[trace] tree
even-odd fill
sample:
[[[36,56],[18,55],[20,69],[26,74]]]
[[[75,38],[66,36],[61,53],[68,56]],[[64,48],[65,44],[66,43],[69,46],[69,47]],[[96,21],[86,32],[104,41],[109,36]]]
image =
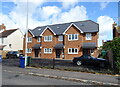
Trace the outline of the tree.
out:
[[[106,42],[103,46],[102,48],[107,51],[110,50],[112,50],[114,59],[115,68],[116,70],[115,69],[116,73],[120,73],[120,38],[118,37],[114,38],[111,42]]]

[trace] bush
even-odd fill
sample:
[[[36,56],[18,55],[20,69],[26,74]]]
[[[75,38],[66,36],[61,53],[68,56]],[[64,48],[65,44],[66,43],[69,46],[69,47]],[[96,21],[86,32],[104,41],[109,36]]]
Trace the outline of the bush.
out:
[[[115,65],[116,73],[120,73],[120,38],[117,37],[113,39],[113,41],[105,43],[102,48],[107,51],[108,50],[112,50],[113,54],[114,60]]]

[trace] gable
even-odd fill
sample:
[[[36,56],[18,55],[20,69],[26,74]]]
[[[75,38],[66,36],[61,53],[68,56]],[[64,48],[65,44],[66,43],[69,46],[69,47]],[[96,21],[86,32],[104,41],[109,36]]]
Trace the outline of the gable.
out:
[[[49,35],[51,33],[54,35],[56,35],[50,27],[46,27],[43,32],[42,32],[40,36],[41,36],[45,33]]]
[[[77,31],[75,32],[79,32],[83,33],[83,31],[76,26],[76,25],[72,23],[63,33],[64,34],[68,31],[73,32]],[[71,29],[71,30],[70,31],[70,29]]]

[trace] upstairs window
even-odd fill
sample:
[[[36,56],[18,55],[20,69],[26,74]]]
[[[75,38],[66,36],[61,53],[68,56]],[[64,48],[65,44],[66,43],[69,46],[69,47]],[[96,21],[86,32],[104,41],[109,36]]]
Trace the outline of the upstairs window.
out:
[[[63,36],[62,35],[58,37],[58,41],[63,41]]]
[[[32,37],[28,37],[27,40],[27,42],[32,42]]]
[[[44,36],[44,40],[45,42],[50,41],[52,41],[52,36]]]
[[[41,38],[39,36],[37,39],[37,42],[41,42]]]
[[[86,40],[92,40],[92,36],[91,33],[86,33]]]
[[[68,38],[69,42],[71,40],[78,40],[78,34],[68,34]]]

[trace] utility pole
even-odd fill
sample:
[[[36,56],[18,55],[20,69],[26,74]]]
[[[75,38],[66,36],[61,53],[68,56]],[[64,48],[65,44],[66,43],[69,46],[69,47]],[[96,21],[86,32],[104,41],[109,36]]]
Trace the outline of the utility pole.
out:
[[[24,42],[26,42],[25,49],[25,67],[26,69],[27,61],[27,46],[28,34],[28,0],[27,0],[26,4],[27,2],[27,7],[26,20],[26,35],[25,33],[26,38],[25,36],[26,41]]]

